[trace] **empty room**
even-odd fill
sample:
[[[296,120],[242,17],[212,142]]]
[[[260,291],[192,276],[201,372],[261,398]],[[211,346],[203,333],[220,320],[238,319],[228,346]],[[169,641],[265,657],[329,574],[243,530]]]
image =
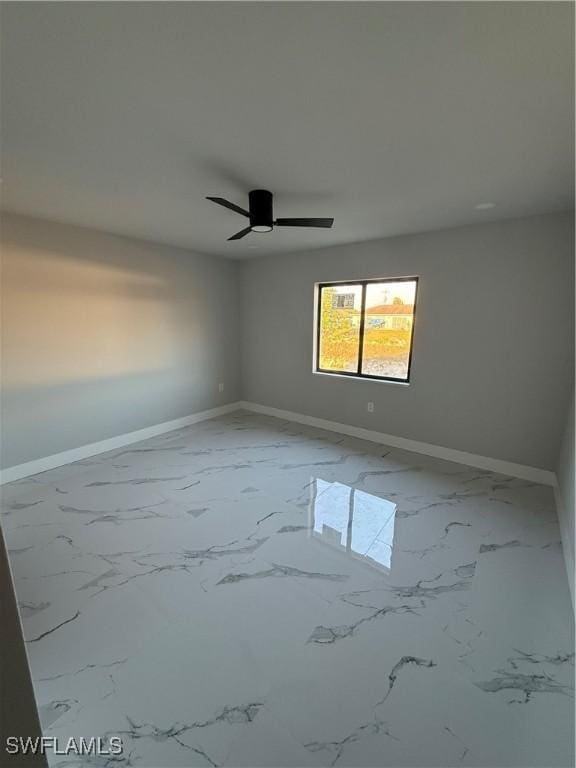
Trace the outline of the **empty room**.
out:
[[[36,768],[454,768],[570,768],[574,766],[574,8],[571,2],[235,2],[0,2],[1,215],[0,765]]]

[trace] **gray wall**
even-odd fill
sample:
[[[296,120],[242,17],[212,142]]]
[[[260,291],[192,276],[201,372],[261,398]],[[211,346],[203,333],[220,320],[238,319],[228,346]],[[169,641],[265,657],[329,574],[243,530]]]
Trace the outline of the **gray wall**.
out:
[[[242,264],[242,392],[245,400],[513,462],[554,470],[568,405],[573,357],[573,217],[567,213],[511,220],[343,246],[287,256],[254,259]],[[320,281],[403,276],[420,275],[411,382],[409,386],[312,374],[314,283]],[[375,403],[375,413],[366,413],[367,400]]]
[[[2,229],[2,466],[7,467],[234,401],[238,398],[488,456],[555,470],[570,394],[573,365],[573,217],[559,214],[454,229],[237,263],[225,259],[40,220],[5,214]],[[314,283],[318,281],[408,275],[420,275],[411,385],[407,386],[314,375],[312,369]],[[365,412],[368,400],[375,402],[375,414]],[[238,381],[240,340],[242,387]],[[225,382],[224,394],[218,393],[218,382]]]
[[[5,752],[6,739],[10,736],[36,738],[42,735],[38,714],[15,592],[3,535],[0,529],[0,625],[2,629],[2,641],[0,645],[0,746],[2,752],[2,765],[6,768],[19,766],[23,768],[41,768],[47,765],[47,760],[41,753],[9,755]]]
[[[575,521],[575,420],[574,395],[568,412],[568,416],[557,465],[558,493],[558,513],[562,535],[562,540],[573,604],[574,606],[574,565]]]
[[[7,467],[238,400],[238,318],[237,263],[213,256],[200,256],[184,250],[118,237],[91,230],[12,215],[2,216],[2,467]],[[219,382],[226,384],[224,394],[218,392]]]

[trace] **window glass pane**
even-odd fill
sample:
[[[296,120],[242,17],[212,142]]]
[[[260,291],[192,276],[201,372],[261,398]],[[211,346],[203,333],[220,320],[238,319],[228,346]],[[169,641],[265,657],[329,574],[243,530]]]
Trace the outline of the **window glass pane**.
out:
[[[324,286],[321,291],[319,351],[318,352],[319,368],[325,370],[357,373],[358,366],[360,318],[362,291],[362,285],[336,285],[334,286]]]
[[[414,313],[414,305],[416,293],[416,281],[367,283],[362,366],[361,372],[365,374],[407,380]]]

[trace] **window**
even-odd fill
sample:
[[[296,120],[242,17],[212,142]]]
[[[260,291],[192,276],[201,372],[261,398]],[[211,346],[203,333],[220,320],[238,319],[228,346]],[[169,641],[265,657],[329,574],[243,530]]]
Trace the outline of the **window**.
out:
[[[319,284],[317,327],[316,372],[340,374],[364,378],[409,382],[418,277]]]

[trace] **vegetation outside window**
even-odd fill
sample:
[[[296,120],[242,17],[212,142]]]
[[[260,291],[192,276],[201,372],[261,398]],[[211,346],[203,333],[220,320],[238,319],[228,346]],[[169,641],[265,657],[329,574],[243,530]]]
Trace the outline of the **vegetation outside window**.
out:
[[[324,283],[319,285],[317,328],[316,371],[321,372],[392,381],[409,382],[418,278],[410,277],[378,280],[352,281],[345,283]]]

